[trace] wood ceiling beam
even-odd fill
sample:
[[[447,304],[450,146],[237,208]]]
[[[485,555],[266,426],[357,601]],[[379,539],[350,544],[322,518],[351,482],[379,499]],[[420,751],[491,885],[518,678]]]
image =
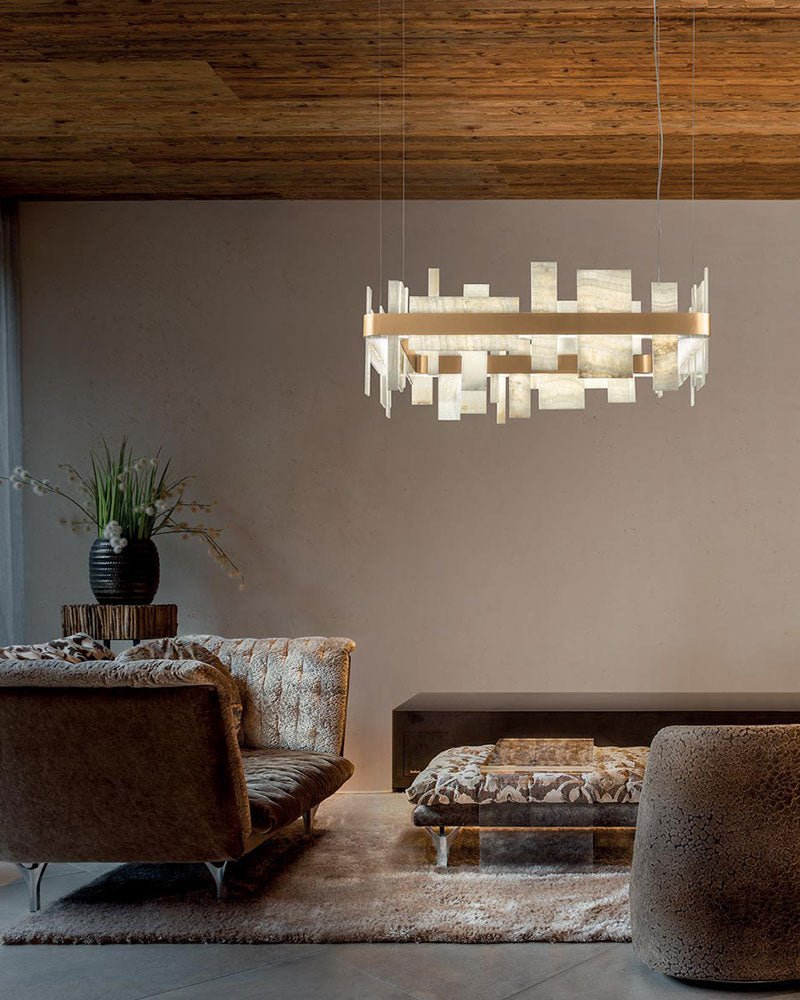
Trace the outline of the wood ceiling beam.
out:
[[[373,198],[377,196],[377,6],[374,0],[151,0],[3,0],[0,10],[0,194],[21,197],[172,197]],[[652,5],[646,0],[509,0],[478,6],[454,0],[406,0],[407,194],[413,198],[653,197],[656,127],[652,57]],[[712,198],[797,198],[800,185],[800,0],[697,0],[697,196]],[[663,196],[684,198],[689,192],[692,3],[688,0],[661,0],[661,68],[666,145]],[[382,0],[384,196],[399,195],[401,99],[400,0]]]

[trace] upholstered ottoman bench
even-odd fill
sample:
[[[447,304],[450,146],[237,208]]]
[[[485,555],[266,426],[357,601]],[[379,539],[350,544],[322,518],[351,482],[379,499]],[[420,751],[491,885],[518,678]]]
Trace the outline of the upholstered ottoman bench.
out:
[[[481,773],[480,768],[493,748],[491,744],[451,748],[438,754],[416,778],[405,794],[415,806],[413,824],[426,828],[436,846],[437,866],[447,866],[450,843],[461,827],[634,827],[649,747],[595,747],[593,765],[584,773]]]

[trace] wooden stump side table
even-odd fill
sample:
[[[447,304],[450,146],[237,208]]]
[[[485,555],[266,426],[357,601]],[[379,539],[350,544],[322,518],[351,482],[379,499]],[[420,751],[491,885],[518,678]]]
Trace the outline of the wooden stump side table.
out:
[[[140,640],[173,637],[177,634],[177,605],[124,605],[68,604],[62,607],[62,633],[64,637],[77,632],[84,632],[96,639],[102,640],[109,649],[111,640],[131,640],[135,646]]]

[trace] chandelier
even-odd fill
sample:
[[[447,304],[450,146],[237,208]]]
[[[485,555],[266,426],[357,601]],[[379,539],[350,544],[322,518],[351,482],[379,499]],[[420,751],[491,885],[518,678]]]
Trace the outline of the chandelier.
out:
[[[637,380],[648,379],[657,395],[678,389],[688,381],[692,406],[696,390],[704,385],[708,370],[708,269],[699,285],[692,286],[690,312],[678,313],[678,283],[652,282],[650,312],[641,312],[641,302],[632,299],[630,270],[577,270],[577,299],[557,299],[557,264],[537,261],[531,264],[530,312],[520,312],[519,297],[491,296],[489,285],[466,284],[460,296],[440,295],[438,269],[428,269],[428,295],[415,297],[401,281],[388,281],[388,312],[372,311],[372,289],[368,287],[364,328],[365,350],[365,394],[370,395],[372,369],[379,375],[380,401],[388,418],[391,414],[392,393],[410,387],[412,405],[433,405],[435,395],[439,420],[459,420],[464,414],[486,414],[490,403],[495,406],[497,423],[531,416],[533,391],[538,393],[538,410],[584,409],[586,389],[605,390],[609,403],[635,403]]]
[[[631,270],[578,269],[575,299],[559,300],[556,262],[532,262],[530,266],[530,312],[520,312],[520,298],[492,295],[488,284],[463,284],[462,295],[441,295],[439,268],[429,268],[427,295],[412,295],[405,282],[405,4],[402,0],[402,280],[389,280],[385,311],[382,298],[383,220],[381,25],[378,6],[379,100],[379,254],[377,311],[373,310],[373,291],[368,286],[363,327],[365,350],[365,394],[370,395],[373,369],[379,377],[381,406],[390,418],[393,393],[409,388],[413,405],[436,405],[439,420],[460,420],[462,415],[487,414],[489,404],[496,406],[497,424],[512,418],[531,418],[533,392],[537,393],[539,410],[584,410],[586,390],[605,391],[608,403],[635,403],[638,380],[647,379],[658,397],[689,382],[691,406],[707,378],[710,327],[708,268],[699,283],[691,287],[688,312],[680,312],[678,283],[661,281],[661,187],[664,147],[659,64],[660,19],[657,0],[653,0],[653,49],[658,129],[657,224],[657,280],[651,283],[649,311],[642,311],[642,302],[633,299]],[[692,11],[692,271],[694,260],[694,221],[695,135],[694,121],[695,15]]]

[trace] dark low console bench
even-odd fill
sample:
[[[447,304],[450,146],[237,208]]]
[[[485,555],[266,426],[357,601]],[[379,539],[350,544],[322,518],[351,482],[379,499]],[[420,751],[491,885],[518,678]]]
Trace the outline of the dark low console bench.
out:
[[[436,754],[451,747],[491,743],[506,737],[592,737],[599,746],[649,746],[656,732],[669,725],[731,724],[742,725],[800,723],[800,692],[792,693],[672,693],[594,693],[572,694],[488,693],[419,693],[393,710],[393,789],[405,790]]]

